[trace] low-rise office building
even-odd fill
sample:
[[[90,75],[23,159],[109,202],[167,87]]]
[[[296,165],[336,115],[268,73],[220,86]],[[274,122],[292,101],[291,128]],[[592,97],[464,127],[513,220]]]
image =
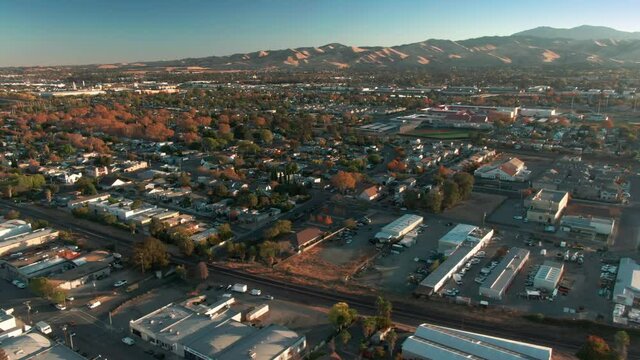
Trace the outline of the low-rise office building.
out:
[[[36,332],[30,332],[23,335],[4,340],[0,343],[0,347],[8,356],[8,360],[85,360],[87,359],[61,343],[56,343],[51,341],[46,337]]]
[[[422,324],[416,330],[415,334],[408,337],[402,345],[402,358],[406,360],[484,360],[551,360],[553,355],[552,348],[476,333],[428,324]]]
[[[530,178],[531,172],[526,167],[523,161],[517,158],[512,158],[506,161],[501,161],[485,165],[475,170],[474,175],[486,179],[494,179],[503,181],[522,182],[527,180]]]
[[[529,221],[551,224],[553,224],[560,219],[562,213],[568,204],[569,196],[568,192],[564,191],[542,189],[525,201],[525,207],[528,208],[526,216]]]
[[[223,300],[210,306],[200,304],[196,306],[191,304],[189,300],[181,304],[169,304],[138,319],[130,321],[130,329],[132,334],[174,353],[179,356],[191,360],[234,360],[244,358],[260,360],[288,360],[300,354],[306,347],[306,338],[279,325],[271,325],[258,329],[241,322],[241,314],[228,307],[234,302],[232,298]]]
[[[503,296],[506,292],[517,274],[525,265],[529,257],[530,253],[528,250],[514,247],[510,249],[504,258],[500,262],[479,288],[479,295],[498,300],[501,300]]]
[[[615,224],[615,220],[611,218],[603,218],[588,216],[580,216],[566,215],[562,217],[561,224],[561,230],[578,234],[593,240],[599,238],[606,240],[612,234]]]
[[[550,261],[545,261],[540,267],[537,272],[534,278],[533,284],[535,288],[551,292],[557,287],[562,277],[564,269],[564,264],[556,262]]]

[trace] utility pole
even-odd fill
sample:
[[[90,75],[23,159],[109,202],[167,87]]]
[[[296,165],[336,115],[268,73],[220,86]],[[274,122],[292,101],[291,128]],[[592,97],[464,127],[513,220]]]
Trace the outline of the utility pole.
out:
[[[74,332],[69,335],[70,342],[70,346],[72,350],[75,350],[73,342],[73,337],[77,334]]]
[[[63,324],[65,325],[62,325],[61,329],[63,330],[64,336],[64,341],[65,345],[68,345],[67,332],[68,327],[67,324]]]
[[[31,323],[31,316],[30,318],[31,308],[30,303],[31,301],[27,300],[29,301],[26,301],[22,304],[26,305],[27,309],[27,321],[30,325]]]

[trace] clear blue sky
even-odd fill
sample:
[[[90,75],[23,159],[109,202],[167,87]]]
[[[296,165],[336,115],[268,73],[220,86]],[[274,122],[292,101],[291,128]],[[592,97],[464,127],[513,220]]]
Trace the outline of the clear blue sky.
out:
[[[349,45],[395,45],[420,41],[432,38],[460,39],[492,35],[506,35],[538,26],[571,27],[585,24],[608,26],[627,31],[640,31],[640,0],[539,0],[535,1],[511,0],[199,0],[0,0],[0,66],[104,63],[172,59],[250,52],[265,49],[278,49],[303,46],[318,46],[333,42]]]

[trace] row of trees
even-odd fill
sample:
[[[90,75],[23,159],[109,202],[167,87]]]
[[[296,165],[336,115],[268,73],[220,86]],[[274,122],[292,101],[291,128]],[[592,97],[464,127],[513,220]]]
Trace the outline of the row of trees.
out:
[[[441,183],[435,186],[430,190],[423,192],[412,190],[406,191],[404,195],[404,202],[406,207],[411,209],[422,208],[434,213],[438,213],[442,211],[453,207],[461,201],[468,199],[472,192],[475,180],[471,174],[464,172],[458,172],[452,178],[439,181],[436,178],[436,183]]]

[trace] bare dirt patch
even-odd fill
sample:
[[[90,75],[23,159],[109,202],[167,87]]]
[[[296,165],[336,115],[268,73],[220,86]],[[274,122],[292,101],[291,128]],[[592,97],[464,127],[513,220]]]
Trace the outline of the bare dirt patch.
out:
[[[485,212],[488,216],[508,197],[500,195],[472,192],[470,198],[452,209],[447,210],[444,214],[448,217],[454,218],[460,222],[481,223]]]

